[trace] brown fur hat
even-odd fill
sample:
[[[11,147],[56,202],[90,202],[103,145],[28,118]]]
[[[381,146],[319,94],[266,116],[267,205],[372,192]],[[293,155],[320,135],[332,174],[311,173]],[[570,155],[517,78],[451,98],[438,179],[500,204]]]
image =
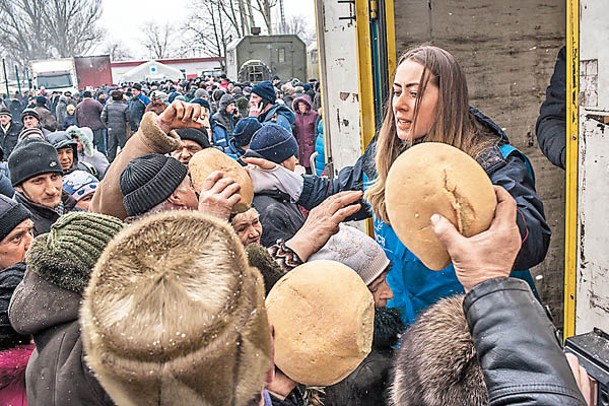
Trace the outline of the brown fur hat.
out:
[[[241,243],[229,225],[198,212],[180,211],[147,216],[134,223],[117,236],[108,246],[97,263],[87,290],[81,313],[82,333],[87,362],[104,388],[118,405],[244,405],[260,394],[270,362],[270,334],[264,303],[264,284],[259,272],[249,264]]]
[[[480,406],[488,404],[488,395],[481,367],[477,359],[476,351],[468,327],[462,307],[464,296],[456,296],[439,301],[424,312],[403,336],[401,346],[395,359],[394,380],[391,390],[392,405],[401,406],[442,406],[446,405],[463,406]]]

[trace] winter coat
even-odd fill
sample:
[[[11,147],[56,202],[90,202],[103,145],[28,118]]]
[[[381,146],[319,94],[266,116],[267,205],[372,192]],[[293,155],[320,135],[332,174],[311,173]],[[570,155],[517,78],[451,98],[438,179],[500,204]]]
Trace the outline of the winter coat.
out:
[[[101,120],[108,129],[108,137],[114,135],[117,137],[126,137],[127,133],[127,125],[129,125],[130,119],[130,112],[127,104],[122,101],[115,101],[113,100],[106,104],[103,109],[101,115]]]
[[[227,134],[227,141],[233,136],[234,128],[238,121],[238,118],[233,114],[227,114],[226,108],[230,103],[235,103],[235,101],[231,95],[224,94],[221,98],[219,102],[219,108],[217,112],[213,115],[213,119],[216,124],[221,124],[225,130]]]
[[[16,99],[12,99],[8,107],[12,115],[12,121],[15,123],[20,123],[21,125],[20,116],[23,109],[20,102]]]
[[[66,113],[62,122],[62,129],[65,130],[69,127],[74,126],[78,126],[78,125],[75,113],[71,115]]]
[[[40,126],[52,132],[57,130],[58,126],[57,121],[52,113],[45,107],[41,106],[38,106],[34,108],[38,113],[40,117],[40,121],[39,122]]]
[[[493,184],[504,187],[516,201],[518,206],[517,224],[524,242],[515,263],[515,269],[523,271],[514,271],[513,275],[526,279],[534,290],[534,285],[528,269],[542,262],[548,250],[551,232],[546,222],[542,203],[536,193],[534,182],[527,169],[524,156],[517,151],[504,159],[498,146],[485,153],[479,162],[488,175]],[[452,264],[440,271],[431,271],[411,252],[402,244],[391,227],[379,219],[374,222],[376,240],[384,249],[393,266],[386,279],[394,294],[394,299],[390,301],[389,306],[400,308],[404,323],[411,324],[420,312],[441,298],[463,293],[463,288],[457,279]],[[364,154],[353,167],[344,167],[334,180],[305,175],[303,188],[298,204],[308,209],[315,207],[328,196],[344,190],[364,190],[364,183],[376,176],[374,166],[374,140]],[[472,108],[472,112],[480,122],[484,123],[496,134],[498,143],[509,143],[507,137],[501,128],[477,110]],[[351,219],[363,219],[371,215],[368,207],[365,207]]]
[[[71,135],[81,141],[83,146],[82,150],[78,152],[78,161],[94,168],[96,173],[95,176],[101,180],[104,176],[110,164],[106,156],[93,147],[93,135],[90,129],[81,128],[80,131],[70,132]],[[85,134],[82,137],[80,133]]]
[[[105,128],[105,126],[101,120],[101,114],[104,107],[98,101],[91,98],[86,98],[77,105],[76,113],[75,113],[79,127],[87,127],[94,131]]]
[[[291,202],[289,195],[276,190],[274,191],[264,191],[255,195],[253,201],[253,205],[259,212],[263,231],[261,238],[261,245],[265,247],[271,246],[279,239],[286,241],[293,237],[296,232],[301,228],[304,223],[305,219],[297,204]]]
[[[230,138],[227,130],[223,124],[219,123],[214,120],[214,124],[212,126],[212,141],[213,145],[220,148],[224,150],[229,146]]]
[[[238,162],[243,166],[244,166],[248,165],[246,164],[240,159],[246,152],[244,149],[236,144],[234,139],[230,139],[228,147],[224,148],[224,153]]]
[[[10,320],[15,329],[23,334],[29,334],[33,336],[36,347],[29,361],[26,372],[26,383],[29,405],[51,406],[114,405],[85,363],[79,323],[79,310],[82,296],[78,293],[64,289],[43,279],[34,272],[26,271],[24,281],[15,291],[9,311]]]
[[[22,204],[30,211],[32,215],[31,219],[34,224],[34,236],[49,232],[51,227],[59,218],[63,214],[74,211],[83,211],[82,209],[76,206],[76,201],[69,195],[65,192],[62,192],[61,204],[62,210],[54,209],[32,202],[26,197],[18,191],[15,191],[14,200]]]
[[[58,123],[64,123],[65,118],[67,115],[67,105],[69,104],[73,104],[66,96],[62,95],[59,99],[58,103],[55,109],[55,113],[56,117]],[[64,129],[68,127],[63,128]]]
[[[167,135],[156,125],[155,120],[157,116],[152,111],[143,116],[139,130],[130,137],[121,153],[119,153],[108,169],[104,178],[97,187],[91,202],[90,211],[92,212],[111,215],[123,220],[128,216],[123,201],[123,196],[120,190],[120,175],[130,161],[140,156],[151,153],[156,153],[165,154],[177,149],[180,144],[180,139],[178,134],[173,130]]]
[[[555,328],[547,317],[543,308],[533,296],[528,286],[521,280],[510,278],[499,278],[484,282],[476,286],[466,295],[463,305],[465,314],[483,372],[488,392],[490,405],[545,405],[582,406],[586,405],[555,335]]]
[[[150,104],[150,100],[146,95],[141,94],[137,97],[133,97],[129,100],[128,105],[129,108],[131,129],[133,133],[138,129],[141,121],[145,112],[147,105]]]
[[[326,166],[325,158],[325,154],[323,132],[323,125],[321,117],[318,116],[318,121],[317,128],[318,134],[316,138],[315,150],[317,153],[315,160],[315,164],[316,172],[317,176],[322,176],[325,170],[325,164]]]
[[[295,122],[295,116],[293,112],[287,107],[279,104],[274,104],[266,113],[262,113],[258,116],[258,120],[264,125],[266,123],[275,123],[283,127],[291,132],[292,130],[292,126]]]
[[[317,120],[318,114],[311,109],[311,102],[307,96],[303,96],[298,98],[294,99],[292,106],[296,117],[293,129],[293,134],[297,141],[298,145],[298,156],[299,164],[306,168],[310,168],[310,158],[315,150],[315,144],[317,133]],[[303,103],[308,107],[304,114],[298,110],[298,103]]]
[[[562,47],[559,51],[554,70],[550,83],[546,91],[546,98],[541,107],[539,115],[536,124],[536,134],[540,148],[546,157],[555,165],[565,169],[566,143],[566,48]]]
[[[401,322],[399,313],[394,309],[384,308],[375,308],[374,338],[371,352],[350,375],[340,382],[325,389],[325,395],[324,406],[381,406],[389,404],[387,400],[388,389],[392,381],[391,373],[394,351],[393,346],[397,343],[400,333],[405,329]]]
[[[19,134],[23,128],[23,125],[19,123],[10,122],[7,131],[5,132],[3,127],[0,124],[0,146],[4,154],[3,160],[7,160],[12,151],[18,142],[18,138]]]

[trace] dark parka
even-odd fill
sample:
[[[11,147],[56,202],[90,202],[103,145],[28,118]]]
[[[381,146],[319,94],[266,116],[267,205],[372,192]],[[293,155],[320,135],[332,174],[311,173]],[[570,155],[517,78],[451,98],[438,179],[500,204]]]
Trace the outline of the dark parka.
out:
[[[226,131],[227,135],[226,139],[229,141],[233,134],[235,125],[237,124],[238,118],[233,114],[228,114],[226,109],[231,103],[235,104],[236,109],[236,103],[234,99],[231,95],[225,94],[220,98],[218,105],[218,111],[213,115],[213,119],[216,124],[222,125]]]
[[[34,236],[49,232],[52,226],[59,218],[63,214],[73,211],[83,211],[82,209],[76,206],[76,201],[71,196],[62,191],[61,210],[57,209],[53,209],[30,201],[29,199],[19,192],[15,191],[14,200],[22,204],[30,211],[32,215],[31,219],[34,224]]]
[[[79,127],[87,127],[94,131],[100,129],[104,129],[105,127],[101,120],[101,115],[103,108],[100,102],[91,98],[87,97],[82,100],[77,106],[76,111],[76,116]]]
[[[33,335],[36,347],[30,359],[26,372],[26,381],[29,406],[53,406],[114,405],[85,363],[79,323],[79,310],[82,296],[78,293],[62,288],[47,281],[34,272],[26,271],[23,283],[15,290],[9,311],[9,316],[14,329],[23,334]]]
[[[305,221],[304,216],[295,203],[293,203],[288,195],[279,191],[264,191],[255,195],[253,201],[253,206],[259,211],[263,232],[261,238],[261,245],[268,247],[272,245],[279,239],[286,241],[293,237],[296,232],[301,228]]]
[[[540,148],[546,157],[555,165],[564,169],[565,165],[566,143],[566,48],[562,47],[559,52],[552,77],[549,85],[546,91],[546,98],[540,109],[539,115],[536,125],[536,134]]]
[[[109,154],[113,154],[112,159],[113,161],[115,155],[117,146],[123,148],[127,138],[127,126],[131,122],[129,107],[125,102],[113,100],[104,106],[101,116],[101,121],[105,124],[108,129],[108,146]]]
[[[19,134],[23,128],[22,124],[11,121],[6,132],[2,126],[0,126],[0,135],[1,139],[0,142],[0,147],[4,152],[4,159],[6,160],[18,142],[18,138]]]

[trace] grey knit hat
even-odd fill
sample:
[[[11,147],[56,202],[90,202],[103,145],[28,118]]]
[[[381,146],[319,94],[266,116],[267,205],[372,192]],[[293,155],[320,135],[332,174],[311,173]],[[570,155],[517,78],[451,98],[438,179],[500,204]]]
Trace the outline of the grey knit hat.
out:
[[[390,262],[381,246],[373,239],[356,228],[341,224],[339,232],[330,238],[326,245],[310,257],[308,261],[319,260],[332,260],[348,266],[356,272],[362,279],[366,285],[370,284],[386,269]]]
[[[4,239],[12,230],[25,220],[31,218],[31,214],[26,208],[26,207],[3,195],[0,195],[0,241]]]
[[[131,161],[120,175],[120,189],[124,197],[123,201],[129,216],[138,216],[145,213],[168,198],[182,182],[187,175],[188,171],[187,167],[174,158],[158,154],[147,154]]]
[[[26,255],[26,262],[28,269],[54,285],[78,293],[82,293],[87,285],[93,268],[98,259],[108,243],[123,227],[124,223],[115,217],[85,212],[73,212],[62,216],[53,224],[49,233],[42,234],[35,239]]]

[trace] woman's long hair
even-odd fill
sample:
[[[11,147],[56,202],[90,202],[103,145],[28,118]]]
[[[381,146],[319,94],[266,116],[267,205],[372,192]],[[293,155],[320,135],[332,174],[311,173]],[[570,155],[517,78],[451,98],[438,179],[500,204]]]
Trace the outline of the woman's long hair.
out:
[[[496,137],[490,135],[489,130],[477,123],[475,118],[469,111],[469,99],[466,78],[460,66],[451,54],[438,47],[423,45],[406,51],[399,59],[397,66],[408,60],[421,64],[424,68],[419,84],[419,89],[415,103],[411,134],[414,134],[421,100],[427,86],[430,82],[439,88],[439,94],[434,122],[427,134],[415,142],[440,142],[456,146],[476,160],[479,154],[498,142]],[[375,159],[377,175],[372,185],[366,192],[366,197],[376,217],[389,224],[385,203],[385,184],[390,167],[400,154],[413,144],[412,140],[407,143],[398,138],[393,110],[394,91],[391,85],[389,98],[385,107],[385,117],[378,136]]]

